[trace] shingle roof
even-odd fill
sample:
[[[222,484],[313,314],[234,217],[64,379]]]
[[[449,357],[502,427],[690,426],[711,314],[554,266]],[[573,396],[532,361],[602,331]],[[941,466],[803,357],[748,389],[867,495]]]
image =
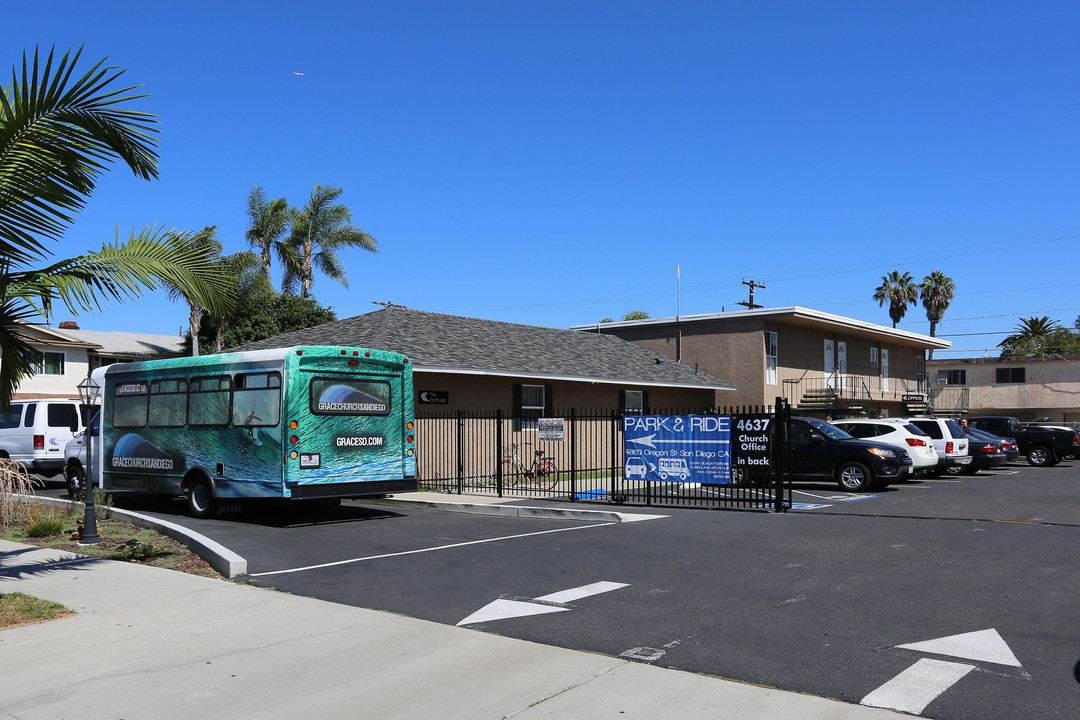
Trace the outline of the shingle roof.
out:
[[[273,337],[232,349],[248,350],[307,345],[344,345],[373,348],[403,353],[411,359],[416,370],[464,374],[480,374],[640,385],[735,390],[733,384],[671,360],[658,359],[656,354],[626,341],[610,336],[425,312],[397,306],[393,306],[365,314]]]
[[[95,352],[106,355],[141,357],[161,355],[176,355],[184,352],[183,338],[177,336],[116,331],[100,331],[66,329],[58,331],[67,336],[86,343],[93,343],[101,346]]]

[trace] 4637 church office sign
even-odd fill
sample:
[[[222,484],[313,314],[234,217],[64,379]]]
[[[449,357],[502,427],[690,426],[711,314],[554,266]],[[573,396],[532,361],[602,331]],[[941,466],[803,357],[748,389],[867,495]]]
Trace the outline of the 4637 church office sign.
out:
[[[624,477],[628,479],[674,481],[723,485],[730,484],[732,459],[731,436],[731,417],[726,415],[677,415],[673,416],[624,416]]]

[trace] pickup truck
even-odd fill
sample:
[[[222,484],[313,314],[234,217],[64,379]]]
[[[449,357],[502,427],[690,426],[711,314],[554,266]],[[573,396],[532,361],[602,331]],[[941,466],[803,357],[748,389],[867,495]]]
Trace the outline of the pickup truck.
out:
[[[1035,466],[1053,466],[1065,458],[1076,457],[1080,451],[1080,435],[1073,431],[1033,426],[1024,426],[1014,417],[1001,416],[971,417],[968,422],[969,426],[1002,437],[1010,437],[1016,440],[1019,451],[1025,454],[1030,465]]]

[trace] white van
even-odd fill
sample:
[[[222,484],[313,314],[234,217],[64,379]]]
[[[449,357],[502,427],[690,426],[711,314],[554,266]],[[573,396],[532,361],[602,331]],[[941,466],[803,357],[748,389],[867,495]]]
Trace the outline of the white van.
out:
[[[0,457],[13,459],[23,464],[29,472],[46,477],[54,476],[63,470],[65,463],[65,446],[74,438],[71,429],[73,415],[78,419],[78,427],[85,427],[78,400],[57,398],[40,398],[13,401],[7,413],[0,414]]]

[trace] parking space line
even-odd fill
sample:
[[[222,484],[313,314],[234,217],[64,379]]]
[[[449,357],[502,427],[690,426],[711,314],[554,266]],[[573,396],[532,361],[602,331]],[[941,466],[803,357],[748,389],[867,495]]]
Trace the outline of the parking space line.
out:
[[[413,550],[369,556],[282,570],[257,573],[250,573],[248,577],[260,577],[287,574],[367,561],[457,548],[480,544],[537,536],[547,534],[615,525],[619,524],[607,522],[535,532],[438,546]]]

